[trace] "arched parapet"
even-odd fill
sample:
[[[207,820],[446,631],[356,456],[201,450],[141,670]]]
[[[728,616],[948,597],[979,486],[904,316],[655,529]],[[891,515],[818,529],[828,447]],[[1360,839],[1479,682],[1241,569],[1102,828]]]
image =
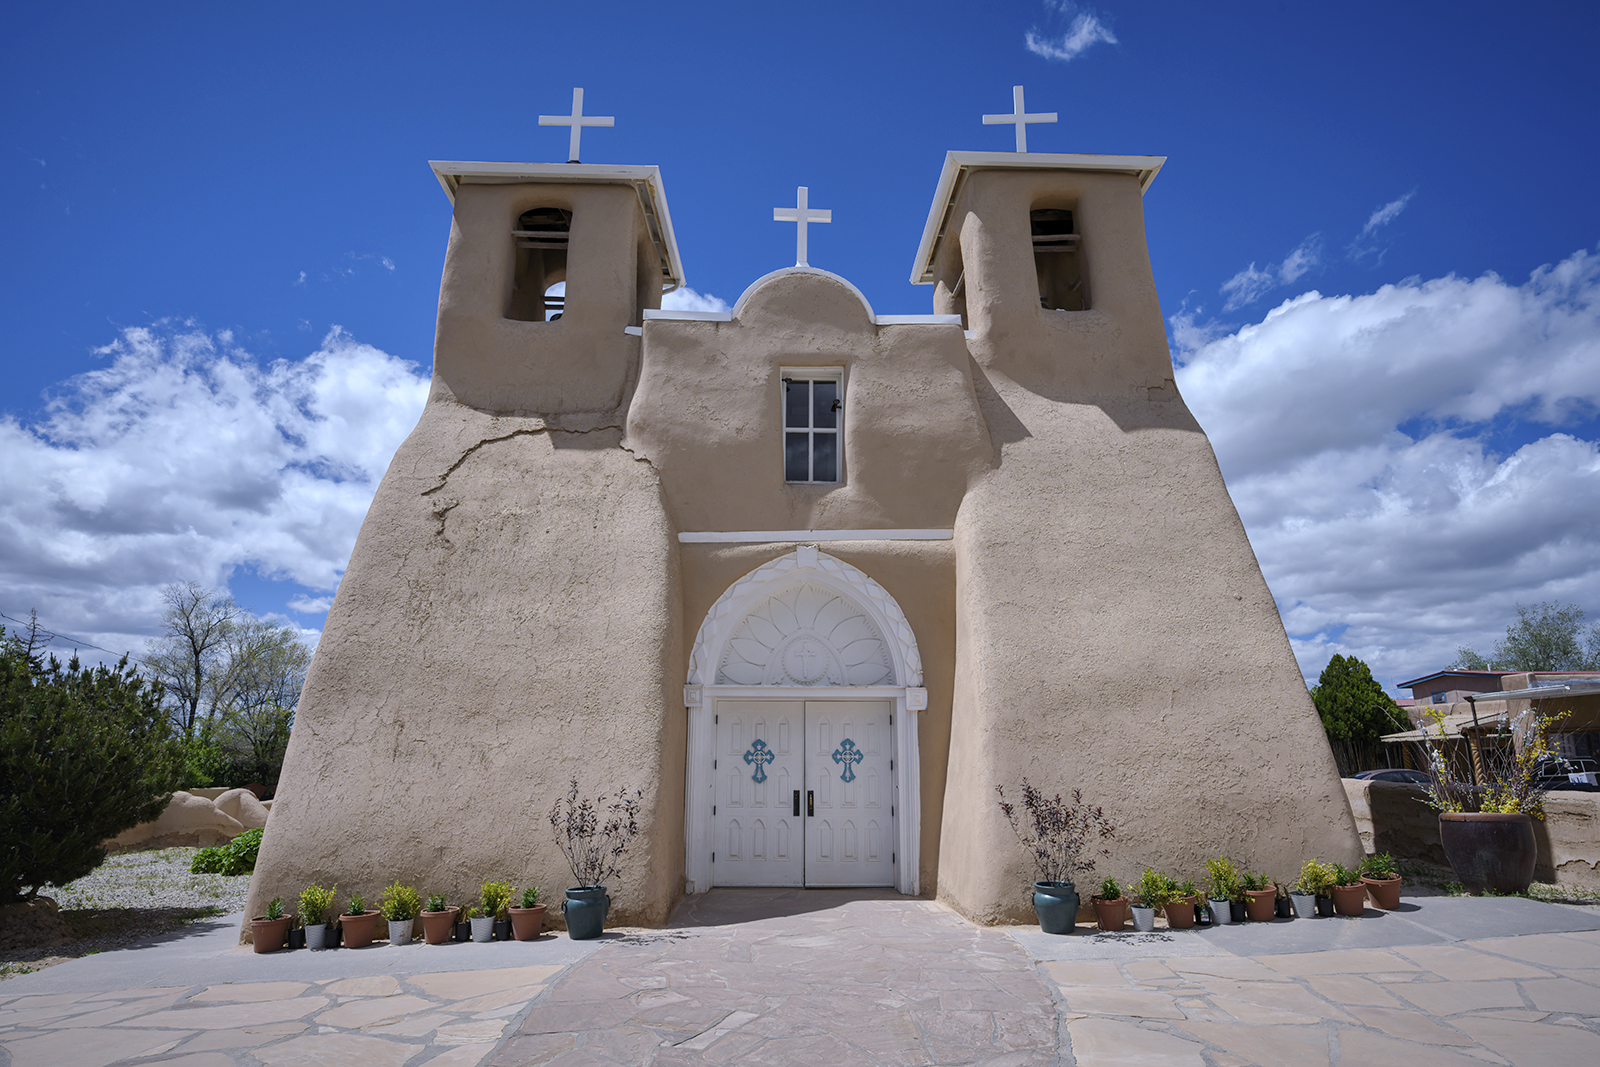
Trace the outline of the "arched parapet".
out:
[[[764,564],[731,585],[708,612],[699,629],[691,652],[688,685],[880,686],[921,687],[922,665],[915,635],[898,603],[879,583],[858,568],[807,544]]]
[[[876,322],[876,316],[869,302],[862,291],[847,279],[834,273],[814,267],[797,265],[770,272],[751,283],[737,301],[732,312],[732,318],[736,321],[740,320],[763,289],[780,280],[799,276],[830,282],[847,291],[859,301],[867,323]]]

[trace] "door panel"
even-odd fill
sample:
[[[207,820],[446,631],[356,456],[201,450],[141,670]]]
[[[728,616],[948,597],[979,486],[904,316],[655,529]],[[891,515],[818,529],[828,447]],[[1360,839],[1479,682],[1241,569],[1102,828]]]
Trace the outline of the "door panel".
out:
[[[815,815],[808,820],[804,879],[807,886],[877,886],[894,884],[894,855],[889,843],[893,840],[892,828],[889,702],[868,701],[807,701],[804,706],[807,732],[805,779],[815,795]]]
[[[810,701],[717,699],[716,703],[715,806],[713,817],[714,885],[734,886],[886,886],[894,884],[890,702],[882,700],[832,700]],[[798,791],[799,816],[794,811]]]
[[[802,828],[793,811],[793,794],[803,781],[803,703],[799,701],[716,701],[716,784],[713,822],[714,884],[734,886],[778,886],[803,884]]]

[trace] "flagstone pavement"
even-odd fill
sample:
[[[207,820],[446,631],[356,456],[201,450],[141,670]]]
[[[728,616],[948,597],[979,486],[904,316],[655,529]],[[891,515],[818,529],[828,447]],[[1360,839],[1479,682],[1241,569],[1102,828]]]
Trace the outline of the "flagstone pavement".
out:
[[[870,891],[721,890],[688,900],[665,930],[614,930],[598,941],[576,942],[548,933],[535,942],[252,953],[235,945],[238,916],[145,946],[93,956],[0,983],[0,1067],[102,1067],[122,1063],[202,1067],[521,1067],[525,1065],[989,1065],[995,1067],[1148,1065],[1330,1067],[1388,1062],[1413,1067],[1567,1067],[1600,1063],[1600,914],[1517,899],[1417,898],[1399,912],[1146,934],[1048,936],[1033,928],[974,928],[941,904]]]

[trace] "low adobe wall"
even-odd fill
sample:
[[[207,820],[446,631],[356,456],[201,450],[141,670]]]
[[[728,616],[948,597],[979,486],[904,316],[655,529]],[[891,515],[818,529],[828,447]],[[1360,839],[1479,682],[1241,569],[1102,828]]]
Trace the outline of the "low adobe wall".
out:
[[[1398,859],[1417,860],[1448,867],[1439,839],[1437,813],[1423,802],[1423,789],[1405,784],[1346,779],[1342,780],[1366,852],[1390,852]],[[1545,819],[1533,821],[1538,846],[1536,880],[1600,890],[1600,793],[1558,792],[1545,796]]]
[[[228,843],[233,837],[247,829],[265,827],[271,803],[258,801],[253,792],[246,789],[229,789],[210,797],[183,791],[174,792],[168,805],[157,819],[137,825],[102,844],[109,853],[176,847],[210,847]]]

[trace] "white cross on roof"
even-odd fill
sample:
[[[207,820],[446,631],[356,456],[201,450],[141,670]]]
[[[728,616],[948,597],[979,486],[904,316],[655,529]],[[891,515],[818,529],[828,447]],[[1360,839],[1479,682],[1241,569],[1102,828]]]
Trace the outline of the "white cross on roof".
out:
[[[1023,86],[1013,86],[1014,110],[1013,114],[983,115],[982,120],[984,125],[1001,124],[1015,124],[1016,152],[1026,153],[1026,123],[1053,123],[1057,121],[1057,113],[1025,113],[1023,100],[1024,94]]]
[[[831,223],[831,209],[808,209],[808,187],[797,187],[797,203],[795,208],[774,208],[774,221],[789,221],[797,223],[797,266],[807,266],[807,226],[809,222]]]
[[[576,163],[580,161],[579,150],[582,126],[614,127],[614,117],[583,116],[582,111],[584,89],[575,87],[573,91],[572,112],[570,116],[552,116],[540,115],[538,121],[541,126],[570,126],[569,153],[569,162]]]

